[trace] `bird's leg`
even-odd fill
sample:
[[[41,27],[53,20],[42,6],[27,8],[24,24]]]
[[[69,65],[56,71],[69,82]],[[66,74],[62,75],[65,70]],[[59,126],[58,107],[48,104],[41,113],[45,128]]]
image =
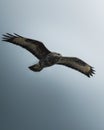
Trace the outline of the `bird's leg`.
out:
[[[38,63],[29,67],[28,68],[33,71],[38,72],[42,70],[44,68]]]

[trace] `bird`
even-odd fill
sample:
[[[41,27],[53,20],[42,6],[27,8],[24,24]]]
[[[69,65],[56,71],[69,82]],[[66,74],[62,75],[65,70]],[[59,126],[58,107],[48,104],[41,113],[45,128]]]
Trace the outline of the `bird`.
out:
[[[2,35],[3,37],[2,36],[2,41],[8,42],[16,45],[20,46],[25,49],[32,53],[35,57],[37,57],[39,61],[35,64],[28,67],[31,70],[35,72],[39,72],[45,68],[48,67],[55,65],[63,65],[67,67],[69,67],[80,72],[88,77],[90,77],[94,75],[95,73],[94,67],[91,66],[82,60],[76,57],[71,57],[63,56],[59,53],[53,52],[51,51],[47,48],[46,47],[43,43],[44,42],[38,41],[40,40],[35,40],[21,36],[15,33],[11,34],[10,33],[6,33]]]

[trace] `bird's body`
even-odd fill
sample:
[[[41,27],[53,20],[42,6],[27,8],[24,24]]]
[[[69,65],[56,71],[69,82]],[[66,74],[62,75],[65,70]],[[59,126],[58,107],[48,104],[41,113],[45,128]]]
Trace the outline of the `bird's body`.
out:
[[[63,65],[74,69],[84,74],[89,77],[93,75],[94,73],[93,67],[92,67],[80,59],[75,57],[64,57],[60,54],[55,52],[52,52],[46,48],[42,42],[36,40],[25,38],[21,36],[16,34],[12,35],[7,33],[6,35],[3,35],[3,41],[6,41],[12,43],[16,45],[18,45],[28,50],[29,51],[35,56],[39,59],[39,62],[36,64],[29,67],[32,71],[38,72],[42,70],[43,68],[48,67],[49,67],[56,64],[59,65]]]
[[[29,67],[31,70],[36,71],[41,71],[43,68],[52,66],[53,65],[57,64],[57,63],[62,56],[59,54],[54,52],[50,52],[47,56],[40,60],[39,63]]]

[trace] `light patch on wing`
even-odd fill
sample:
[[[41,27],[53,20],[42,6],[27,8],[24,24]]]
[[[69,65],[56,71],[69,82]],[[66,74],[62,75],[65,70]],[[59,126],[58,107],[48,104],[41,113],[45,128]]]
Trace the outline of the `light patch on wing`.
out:
[[[91,69],[92,68],[88,65],[84,66],[80,66],[78,67],[81,72],[82,70],[82,72],[87,74],[88,73],[89,73]]]
[[[71,67],[74,68],[75,68],[80,71],[84,73],[88,73],[90,70],[91,69],[89,65],[85,65],[85,66],[77,64],[76,62],[70,62]]]
[[[25,38],[19,37],[16,38],[15,39],[14,37],[13,42],[18,43],[21,45],[26,45],[27,43],[25,40]]]
[[[30,49],[32,49],[32,51],[36,52],[36,49],[38,52],[38,49],[36,45],[34,44],[30,44],[30,43],[25,41],[25,45]]]
[[[88,66],[84,66],[86,67],[85,70],[87,71],[84,71],[88,73],[91,69],[91,67],[87,65]]]

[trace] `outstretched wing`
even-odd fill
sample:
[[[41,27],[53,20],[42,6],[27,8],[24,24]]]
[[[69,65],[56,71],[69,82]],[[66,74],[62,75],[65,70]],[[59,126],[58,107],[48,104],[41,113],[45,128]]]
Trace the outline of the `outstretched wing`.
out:
[[[70,67],[84,74],[89,77],[92,76],[93,76],[95,70],[93,70],[93,67],[92,67],[80,59],[79,59],[75,57],[61,57],[57,64],[64,65],[68,67]]]
[[[7,33],[8,34],[4,34],[2,40],[8,42],[12,43],[16,45],[18,45],[28,50],[29,51],[39,59],[41,59],[45,57],[46,55],[50,53],[50,51],[46,48],[42,42],[35,40],[26,38],[14,33],[14,35]]]

